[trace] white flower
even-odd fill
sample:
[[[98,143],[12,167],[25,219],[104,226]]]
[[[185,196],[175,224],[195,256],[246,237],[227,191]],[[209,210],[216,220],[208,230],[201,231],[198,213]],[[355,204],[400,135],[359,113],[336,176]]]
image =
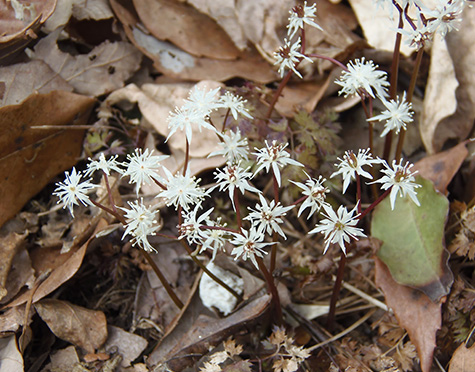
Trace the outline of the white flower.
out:
[[[264,254],[268,253],[262,249],[266,246],[274,244],[275,243],[263,243],[264,235],[258,232],[254,226],[249,230],[241,230],[241,233],[233,233],[234,237],[230,242],[235,246],[231,253],[232,255],[236,255],[235,260],[237,260],[240,256],[244,260],[250,259],[257,269],[259,268],[256,260],[256,256],[262,258]]]
[[[227,232],[223,230],[217,229],[203,229],[202,232],[202,236],[200,254],[207,249],[213,250],[211,262],[215,259],[216,255],[219,250],[224,250],[224,247],[227,240],[226,237]],[[227,225],[221,222],[221,218],[218,217],[217,221],[208,220],[208,226],[219,227],[224,227]]]
[[[219,137],[223,140],[220,144],[223,148],[222,150],[215,151],[209,154],[208,157],[219,155],[225,156],[227,163],[231,163],[236,162],[240,160],[248,160],[248,155],[249,151],[247,138],[242,138],[241,133],[238,128],[236,132],[230,131],[226,134],[222,134],[218,133]]]
[[[184,110],[190,112],[197,112],[200,116],[205,117],[211,113],[217,107],[218,99],[217,95],[220,89],[221,88],[217,88],[212,90],[203,89],[195,85],[190,91],[188,98],[182,108]]]
[[[229,198],[231,199],[234,210],[237,210],[234,202],[235,192],[236,188],[240,190],[243,195],[245,190],[256,193],[260,193],[261,191],[249,184],[248,180],[252,178],[252,173],[248,172],[249,167],[245,169],[240,166],[241,162],[236,163],[238,164],[227,164],[223,170],[218,170],[214,174],[215,178],[218,182],[217,185],[209,189],[210,192],[219,186],[219,191],[228,190],[229,192]]]
[[[285,240],[287,238],[279,225],[283,223],[283,217],[295,206],[284,207],[279,203],[276,204],[274,199],[269,204],[261,194],[259,194],[260,204],[256,204],[256,209],[247,208],[252,212],[243,219],[250,220],[253,226],[257,227],[258,234],[265,232],[270,234],[274,231],[280,234]]]
[[[288,31],[287,33],[290,40],[299,30],[299,29],[303,29],[304,23],[323,31],[323,30],[318,24],[313,21],[313,19],[316,15],[316,3],[311,6],[307,6],[307,2],[305,1],[303,6],[301,5],[296,6],[290,11],[289,24],[287,25]]]
[[[339,82],[338,79],[335,83],[343,87],[339,92],[340,96],[342,93],[346,97],[350,95],[359,94],[363,88],[371,97],[375,98],[375,94],[380,97],[387,97],[386,87],[390,85],[387,79],[387,73],[377,69],[378,65],[374,65],[373,61],[369,61],[365,62],[364,56],[361,60],[357,59],[354,61],[350,61],[347,65],[348,71],[343,71]]]
[[[404,92],[401,102],[399,102],[399,95],[396,101],[392,99],[391,101],[386,101],[384,98],[382,101],[384,105],[387,109],[380,114],[368,119],[368,121],[373,121],[377,120],[381,121],[386,120],[386,124],[384,124],[384,129],[380,136],[383,137],[391,131],[394,130],[395,133],[398,134],[402,127],[406,131],[406,125],[413,121],[412,117],[413,113],[412,108],[412,104],[406,101],[406,92]]]
[[[443,37],[445,37],[446,33],[454,30],[458,31],[459,27],[461,23],[462,13],[465,5],[464,1],[460,0],[453,0],[449,2],[446,0],[440,0],[438,6],[434,10],[424,13],[424,15],[429,21],[428,25],[428,29],[432,32],[437,32]]]
[[[185,175],[178,173],[174,175],[166,168],[162,168],[167,175],[167,179],[164,183],[166,190],[161,191],[156,197],[162,197],[166,200],[167,206],[174,205],[176,210],[180,206],[186,211],[188,210],[190,205],[197,204],[201,202],[208,193],[203,188],[199,187],[199,183],[200,179],[197,180],[196,177],[190,175],[190,170],[188,169]]]
[[[170,113],[169,117],[167,119],[168,123],[168,127],[170,131],[166,139],[166,141],[178,130],[185,131],[186,137],[189,144],[192,140],[193,126],[195,126],[201,131],[203,127],[210,130],[217,131],[211,124],[207,122],[207,116],[201,112],[197,110],[176,107],[174,112]]]
[[[349,213],[346,208],[347,207],[340,206],[336,214],[329,204],[324,204],[323,207],[325,211],[323,214],[326,218],[320,221],[313,230],[309,231],[309,234],[320,233],[324,234],[325,244],[324,255],[328,249],[330,244],[338,244],[344,253],[346,254],[345,242],[348,243],[353,239],[358,240],[358,237],[366,237],[361,228],[357,228],[358,218],[359,214],[353,216],[357,209],[356,205]]]
[[[123,173],[123,177],[128,176],[130,177],[129,183],[136,183],[136,194],[138,195],[140,189],[143,184],[150,184],[155,179],[159,180],[160,176],[158,175],[157,170],[160,166],[160,162],[168,157],[168,155],[153,156],[153,150],[149,153],[147,148],[142,154],[142,149],[135,149],[135,153],[132,155],[128,154],[127,158],[129,162],[127,165],[127,170]]]
[[[297,71],[295,66],[303,59],[313,63],[311,59],[299,52],[301,47],[300,38],[293,44],[292,44],[284,38],[284,46],[280,47],[278,51],[273,54],[276,59],[275,65],[280,65],[278,71],[282,78],[283,77],[286,69],[290,69],[298,76],[302,79],[302,75]]]
[[[322,185],[327,180],[321,176],[317,179],[313,179],[306,173],[305,173],[309,179],[305,181],[305,184],[297,182],[291,181],[293,183],[303,190],[302,193],[303,195],[307,196],[300,207],[298,213],[298,218],[306,208],[310,208],[309,214],[307,218],[308,219],[317,211],[319,211],[322,205],[325,204],[326,194],[330,192],[328,188]]]
[[[208,225],[211,223],[209,216],[214,208],[212,208],[207,211],[199,216],[197,214],[201,208],[201,204],[197,204],[193,210],[187,211],[182,211],[183,221],[179,227],[180,235],[180,239],[184,237],[187,239],[189,244],[201,244],[203,236],[202,232],[200,229],[201,226]]]
[[[386,190],[391,188],[390,197],[391,209],[394,211],[395,201],[398,194],[402,197],[407,194],[417,206],[420,206],[415,189],[422,186],[416,183],[414,175],[418,172],[411,172],[410,169],[413,165],[408,162],[402,167],[402,160],[401,158],[398,165],[394,159],[392,163],[392,169],[384,160],[382,163],[386,169],[380,171],[386,175],[372,183],[382,183],[381,189]]]
[[[119,208],[125,211],[125,218],[127,222],[126,229],[122,237],[123,240],[126,235],[131,235],[133,244],[134,245],[138,244],[141,248],[148,252],[157,251],[149,242],[147,236],[150,235],[155,235],[155,232],[158,228],[156,217],[156,212],[144,206],[142,198],[140,202],[136,201],[134,203],[128,202],[130,209],[124,208]]]
[[[277,140],[273,140],[270,146],[266,139],[265,143],[266,147],[261,149],[254,148],[258,151],[252,154],[257,156],[257,164],[259,165],[254,174],[256,174],[265,168],[267,173],[268,171],[269,173],[271,166],[279,187],[281,186],[281,179],[280,168],[281,168],[287,165],[293,165],[303,167],[303,164],[295,160],[290,158],[290,154],[285,150],[288,144],[277,144]]]
[[[430,29],[427,24],[425,25],[421,17],[421,12],[417,12],[417,23],[413,26],[417,27],[414,29],[410,26],[408,30],[403,29],[399,29],[396,31],[406,37],[405,43],[411,47],[415,48],[417,51],[427,45],[432,41],[434,33]]]
[[[88,168],[84,175],[88,176],[98,170],[104,172],[109,177],[111,170],[122,174],[123,170],[119,167],[119,163],[116,160],[118,155],[113,156],[106,160],[104,153],[100,153],[99,160],[94,160],[90,158],[88,160],[90,161],[87,167]]]
[[[79,205],[78,201],[85,205],[93,205],[86,192],[98,186],[90,183],[90,178],[81,182],[82,173],[76,171],[75,167],[73,167],[71,173],[65,172],[65,181],[56,183],[56,188],[53,194],[59,197],[58,203],[64,203],[63,208],[68,208],[72,217],[74,217],[73,210],[73,205]]]
[[[244,105],[248,101],[243,99],[243,98],[228,91],[226,91],[224,95],[221,96],[218,102],[217,106],[222,108],[229,109],[234,119],[237,120],[239,114],[248,118],[252,120],[252,117],[247,110]]]
[[[370,148],[364,150],[360,148],[357,155],[351,150],[345,152],[343,159],[339,158],[340,163],[334,165],[340,168],[330,176],[332,178],[337,175],[341,174],[343,178],[343,193],[345,193],[351,181],[355,179],[357,174],[360,176],[365,177],[369,179],[373,179],[373,176],[367,171],[363,170],[363,166],[381,163],[379,159],[373,159],[371,154],[369,152]]]

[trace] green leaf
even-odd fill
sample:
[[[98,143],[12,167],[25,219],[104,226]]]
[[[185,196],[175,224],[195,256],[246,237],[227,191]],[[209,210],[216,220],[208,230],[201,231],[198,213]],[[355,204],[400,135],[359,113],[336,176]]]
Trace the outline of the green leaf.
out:
[[[447,295],[453,280],[453,276],[447,264],[448,258],[448,253],[444,245],[444,230],[449,204],[445,196],[436,191],[431,181],[419,177],[415,180],[423,187],[417,189],[417,196],[421,206],[419,207],[408,197],[396,199],[394,212],[391,210],[389,197],[385,198],[374,210],[371,228],[372,236],[384,242],[376,255],[387,265],[395,281],[401,284],[419,289],[428,295],[433,301],[437,301],[443,296]]]

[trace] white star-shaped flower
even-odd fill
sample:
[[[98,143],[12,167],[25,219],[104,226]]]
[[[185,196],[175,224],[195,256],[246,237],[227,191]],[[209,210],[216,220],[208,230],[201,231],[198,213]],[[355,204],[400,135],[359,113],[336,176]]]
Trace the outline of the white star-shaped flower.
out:
[[[119,166],[119,164],[116,160],[118,155],[113,156],[106,160],[104,153],[100,153],[98,161],[90,158],[88,159],[89,163],[87,167],[88,168],[84,175],[88,176],[96,171],[100,171],[104,172],[109,177],[111,170],[121,174],[124,172]]]
[[[364,150],[360,148],[356,156],[351,150],[345,152],[343,158],[338,158],[340,161],[340,163],[334,165],[340,168],[330,176],[332,178],[337,175],[341,174],[343,178],[343,193],[345,193],[351,181],[355,179],[357,174],[360,176],[365,177],[369,179],[373,179],[373,176],[362,168],[367,165],[372,166],[371,165],[380,163],[380,159],[373,159],[371,154],[369,152],[370,148]]]
[[[324,204],[323,207],[325,211],[323,214],[326,218],[320,221],[313,230],[309,231],[309,234],[320,233],[324,234],[325,246],[323,254],[325,254],[328,249],[330,244],[338,244],[344,253],[346,254],[346,250],[345,243],[349,243],[351,239],[358,240],[358,237],[366,237],[361,228],[357,228],[356,226],[359,220],[358,218],[359,214],[354,215],[357,209],[356,205],[349,213],[346,208],[347,207],[340,206],[336,214],[329,204]]]
[[[407,194],[417,206],[420,206],[415,189],[422,186],[416,183],[414,175],[418,172],[411,172],[410,169],[414,165],[408,162],[404,166],[402,165],[403,159],[400,159],[398,165],[394,159],[392,163],[392,168],[388,165],[386,161],[381,161],[385,168],[380,171],[386,175],[372,183],[382,183],[381,187],[383,190],[387,190],[391,188],[390,197],[391,209],[394,210],[395,202],[398,195],[402,197]]]
[[[248,101],[243,99],[243,98],[228,91],[226,91],[225,94],[220,97],[217,106],[225,109],[229,109],[234,119],[237,120],[239,114],[252,120],[252,117],[247,110],[244,105]]]
[[[251,224],[257,228],[258,233],[264,233],[271,234],[275,231],[285,239],[288,239],[279,225],[284,222],[283,217],[295,206],[284,207],[279,203],[276,204],[274,199],[269,204],[261,194],[259,194],[260,204],[256,204],[256,209],[247,208],[252,212],[244,219],[251,221]]]
[[[173,175],[165,166],[163,169],[168,179],[163,182],[166,189],[160,192],[157,196],[165,199],[168,206],[174,205],[177,210],[180,205],[185,211],[189,210],[190,206],[201,202],[208,194],[204,189],[199,186],[200,179],[197,180],[196,177],[190,175],[190,171],[189,168],[185,174],[179,173]]]
[[[239,189],[243,195],[246,190],[255,193],[259,194],[261,191],[249,184],[248,180],[252,178],[252,173],[248,171],[249,167],[245,169],[240,166],[241,162],[236,163],[238,164],[228,164],[221,170],[218,169],[214,174],[215,178],[218,182],[217,185],[209,189],[210,192],[219,186],[219,191],[228,190],[229,192],[229,198],[231,199],[234,210],[237,210],[234,202],[235,193],[235,189]]]
[[[387,97],[387,88],[390,84],[387,80],[387,74],[385,71],[377,70],[378,65],[374,65],[373,61],[365,61],[364,56],[361,60],[357,59],[354,61],[350,61],[347,65],[348,71],[343,71],[341,77],[335,83],[343,87],[339,92],[340,96],[342,93],[346,97],[350,95],[359,94],[363,88],[371,97],[375,98],[375,94],[382,98]]]
[[[250,259],[257,269],[259,268],[256,260],[256,256],[262,258],[264,254],[268,253],[262,248],[275,243],[263,243],[264,235],[258,232],[254,226],[249,230],[241,230],[241,233],[233,233],[234,237],[230,242],[235,246],[232,251],[231,254],[236,256],[235,259],[236,260],[241,257],[244,260]]]
[[[316,17],[316,3],[311,6],[307,6],[306,0],[303,5],[298,5],[292,8],[290,12],[289,23],[287,26],[288,30],[288,36],[290,40],[298,31],[304,27],[304,23],[308,25],[316,28],[322,31],[324,30],[316,23],[312,19]]]
[[[212,212],[214,208],[212,208],[198,216],[198,212],[199,212],[201,208],[201,204],[197,204],[193,210],[186,211],[182,211],[183,221],[179,227],[180,235],[180,239],[184,237],[187,239],[189,244],[200,244],[204,236],[203,232],[199,227],[206,225],[210,225],[211,221],[210,222],[209,216]]]
[[[396,101],[392,100],[388,101],[384,99],[382,101],[387,110],[383,111],[381,114],[368,119],[368,121],[381,121],[386,120],[382,134],[381,132],[381,137],[386,136],[389,132],[394,130],[396,135],[400,132],[401,128],[405,130],[407,129],[406,125],[413,121],[412,115],[413,117],[412,104],[406,101],[406,93],[404,92],[401,102],[399,100],[399,95]]]
[[[282,78],[283,77],[286,69],[290,69],[298,76],[302,79],[302,75],[297,71],[296,66],[302,59],[304,59],[312,63],[314,62],[309,58],[303,54],[298,51],[301,49],[301,44],[300,37],[295,43],[291,44],[291,42],[284,38],[284,46],[280,47],[278,51],[273,54],[276,59],[275,65],[280,65],[278,71]]]
[[[204,115],[203,112],[199,111],[195,109],[187,109],[186,107],[180,108],[176,107],[174,112],[170,113],[169,117],[167,119],[168,123],[168,127],[170,131],[166,139],[166,141],[178,130],[185,132],[186,138],[189,144],[192,141],[193,127],[197,127],[201,131],[203,127],[212,131],[216,131],[215,127],[212,126],[207,120],[207,115]]]
[[[194,86],[190,91],[187,99],[184,104],[182,108],[187,111],[195,111],[201,114],[204,118],[217,108],[218,96],[220,88],[209,90],[205,87]]]
[[[317,179],[313,179],[306,173],[308,179],[303,183],[291,181],[293,183],[297,186],[303,190],[302,194],[307,197],[303,202],[299,209],[298,214],[298,218],[306,208],[311,208],[307,218],[308,219],[317,211],[319,211],[321,207],[325,203],[326,195],[330,190],[322,184],[327,180],[321,176]]]
[[[73,167],[71,173],[65,172],[65,181],[56,183],[56,188],[53,194],[59,197],[58,203],[64,203],[63,208],[68,208],[72,217],[74,217],[73,210],[74,205],[79,205],[79,202],[86,206],[92,204],[86,192],[98,186],[91,183],[89,178],[81,182],[82,173],[76,171],[75,167]]]
[[[223,148],[221,150],[215,151],[209,154],[208,157],[219,155],[225,156],[227,163],[232,163],[236,162],[240,160],[248,160],[248,155],[249,151],[248,142],[247,138],[242,138],[241,133],[239,129],[235,131],[237,132],[229,131],[225,134],[218,134],[222,141],[219,145]]]
[[[266,147],[261,149],[254,148],[258,151],[252,154],[257,156],[257,161],[258,167],[255,171],[254,175],[258,173],[264,168],[268,173],[272,167],[275,178],[276,177],[279,188],[281,185],[281,179],[280,168],[281,168],[287,165],[293,165],[303,167],[303,164],[291,158],[289,153],[285,149],[288,144],[278,144],[276,140],[273,140],[271,144],[269,144],[266,139],[265,143]]]
[[[143,249],[148,252],[152,252],[157,250],[149,243],[147,236],[150,235],[154,235],[159,226],[157,225],[156,214],[157,212],[148,207],[143,204],[143,199],[141,199],[140,203],[137,201],[133,202],[128,202],[130,209],[124,208],[119,208],[125,211],[125,218],[127,222],[126,229],[122,237],[123,240],[126,235],[131,235],[133,245],[137,244]]]

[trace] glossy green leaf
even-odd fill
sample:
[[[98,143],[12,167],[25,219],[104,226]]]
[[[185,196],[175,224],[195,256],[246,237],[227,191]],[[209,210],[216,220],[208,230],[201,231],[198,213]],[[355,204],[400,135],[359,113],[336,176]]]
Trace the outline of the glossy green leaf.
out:
[[[409,197],[402,198],[398,197],[392,212],[389,197],[382,201],[374,210],[371,228],[372,236],[382,241],[383,243],[377,255],[388,267],[394,279],[399,283],[420,289],[435,302],[447,294],[454,277],[447,265],[448,255],[444,245],[444,229],[449,206],[449,202],[445,196],[436,191],[431,181],[418,177],[416,181],[423,187],[417,189],[417,196],[421,206],[417,206]]]

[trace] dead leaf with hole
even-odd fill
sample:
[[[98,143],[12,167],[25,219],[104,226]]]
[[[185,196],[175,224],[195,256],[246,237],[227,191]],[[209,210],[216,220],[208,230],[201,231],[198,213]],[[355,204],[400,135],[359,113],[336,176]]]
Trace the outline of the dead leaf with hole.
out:
[[[456,349],[450,361],[450,365],[448,371],[449,372],[475,372],[475,346],[472,345],[470,348],[467,348],[465,344],[463,343]]]
[[[15,335],[12,335],[6,338],[0,338],[0,365],[3,371],[14,372],[24,372],[24,365],[22,355],[19,350],[17,344]]]
[[[154,61],[154,65],[161,73],[172,78],[193,80],[197,81],[208,79],[222,81],[237,77],[252,80],[261,83],[268,83],[278,79],[278,75],[274,71],[273,67],[268,63],[252,48],[245,52],[241,52],[236,60],[221,60],[202,57],[196,57],[165,41],[159,40],[142,29],[139,25],[139,21],[133,8],[130,3],[123,0],[111,0],[111,5],[115,13],[122,24],[129,40],[143,53]]]
[[[468,155],[468,151],[466,147],[466,142],[463,142],[449,150],[433,155],[424,158],[416,163],[413,168],[413,171],[418,171],[419,175],[432,181],[436,189],[445,195],[448,194],[447,188],[453,178]]]
[[[41,40],[36,45],[31,57],[34,59],[44,61],[54,71],[70,84],[74,87],[75,91],[82,94],[93,96],[98,96],[123,87],[125,81],[140,67],[141,55],[132,45],[126,42],[111,42],[107,41],[94,48],[91,52],[86,55],[81,55],[73,56],[60,50],[57,44],[57,39],[62,29],[58,29]]]
[[[20,52],[33,40],[37,38],[36,34],[44,22],[50,17],[54,10],[56,5],[56,0],[31,0],[26,3],[15,0],[0,2],[0,64],[5,64],[13,59]]]
[[[100,311],[91,310],[72,304],[68,302],[55,299],[43,299],[35,304],[35,308],[39,315],[57,337],[80,347],[89,353],[93,353],[104,344],[107,338],[107,324],[105,315]]]
[[[139,17],[149,32],[155,37],[160,40],[170,42],[182,50],[195,56],[216,59],[232,60],[237,58],[240,53],[229,37],[215,21],[188,4],[172,0],[134,0],[133,3]]]
[[[85,238],[89,238],[82,246],[77,249],[72,248],[70,252],[61,254],[58,249],[39,248],[31,252],[31,257],[34,269],[38,275],[51,271],[51,273],[37,288],[33,295],[33,303],[38,301],[58,288],[75,274],[81,265],[90,241],[94,238],[96,233],[105,227],[108,223],[102,218],[98,223],[92,218],[90,229],[84,233],[85,237],[81,237],[83,242]],[[33,289],[29,289],[4,307],[14,307],[26,303],[32,295]],[[94,227],[94,232],[89,230]]]
[[[20,104],[33,93],[48,93],[54,90],[68,91],[70,92],[74,89],[68,83],[54,72],[48,65],[41,61],[31,61],[27,63],[20,63],[4,67],[0,67],[0,107],[11,105]]]
[[[436,335],[437,331],[441,326],[441,303],[433,303],[423,292],[397,283],[392,277],[387,267],[379,258],[375,256],[375,282],[383,291],[387,304],[394,312],[400,326],[406,329],[412,342],[416,347],[421,363],[422,372],[430,372],[434,350],[436,346]]]
[[[33,129],[32,126],[48,125],[53,127],[58,125],[65,126],[75,123],[85,124],[95,100],[87,97],[61,91],[54,91],[47,94],[37,94],[32,96],[20,105],[4,107],[0,109],[0,129],[2,133],[0,140],[0,173],[2,177],[0,184],[0,193],[2,200],[0,207],[0,226],[13,216],[58,173],[73,166],[81,152],[84,130],[66,129]]]

